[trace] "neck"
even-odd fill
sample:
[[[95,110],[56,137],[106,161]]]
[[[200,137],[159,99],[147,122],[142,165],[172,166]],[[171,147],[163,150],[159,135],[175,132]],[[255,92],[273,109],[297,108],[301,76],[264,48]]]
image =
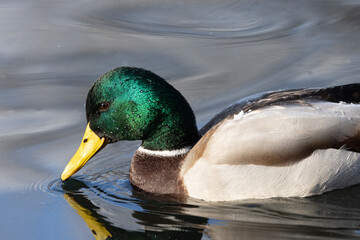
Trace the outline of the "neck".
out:
[[[145,149],[141,147],[135,152],[131,162],[130,173],[130,180],[133,185],[145,191],[160,194],[186,194],[186,190],[184,186],[182,178],[180,176],[181,167],[186,156],[188,149],[181,149],[173,151],[156,151]]]

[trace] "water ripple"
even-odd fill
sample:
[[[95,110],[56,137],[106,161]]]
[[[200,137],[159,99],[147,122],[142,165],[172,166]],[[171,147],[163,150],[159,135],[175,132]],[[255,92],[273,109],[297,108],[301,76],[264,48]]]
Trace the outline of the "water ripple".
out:
[[[112,27],[142,34],[159,35],[172,35],[188,37],[212,39],[226,39],[241,38],[246,39],[250,38],[253,40],[259,39],[278,38],[290,34],[292,30],[302,26],[309,25],[306,18],[298,16],[290,18],[283,14],[273,14],[275,15],[262,14],[264,11],[255,11],[256,6],[243,4],[219,5],[209,6],[205,9],[191,5],[183,5],[179,4],[167,5],[152,4],[143,6],[131,7],[114,7],[91,11],[79,20],[85,24],[91,23],[99,27]],[[243,11],[244,8],[250,9],[247,11]]]

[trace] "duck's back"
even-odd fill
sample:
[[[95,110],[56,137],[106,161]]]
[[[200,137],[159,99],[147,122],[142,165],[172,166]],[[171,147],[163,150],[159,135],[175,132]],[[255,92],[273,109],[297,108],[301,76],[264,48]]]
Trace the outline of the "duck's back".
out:
[[[250,198],[284,197],[295,196],[307,196],[353,185],[360,182],[360,156],[359,152],[360,144],[360,84],[354,84],[325,89],[295,90],[267,93],[254,98],[238,102],[221,113],[206,126],[202,130],[204,135],[187,156],[182,172],[184,183],[190,196],[212,201],[231,200]]]

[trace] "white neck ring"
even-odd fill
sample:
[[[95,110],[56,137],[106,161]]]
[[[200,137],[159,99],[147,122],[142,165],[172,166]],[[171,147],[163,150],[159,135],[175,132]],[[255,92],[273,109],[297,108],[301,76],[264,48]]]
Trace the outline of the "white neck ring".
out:
[[[179,149],[171,150],[152,150],[146,149],[141,146],[140,146],[137,151],[139,151],[139,152],[155,156],[170,157],[172,157],[185,154],[189,152],[191,148],[190,146]]]

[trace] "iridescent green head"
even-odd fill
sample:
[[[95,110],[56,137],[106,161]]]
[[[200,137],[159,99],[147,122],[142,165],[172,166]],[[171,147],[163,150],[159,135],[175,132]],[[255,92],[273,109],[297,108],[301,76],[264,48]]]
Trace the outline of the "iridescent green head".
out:
[[[143,140],[142,147],[152,150],[170,150],[177,149],[195,144],[199,137],[194,114],[186,99],[179,92],[163,79],[152,72],[142,69],[130,67],[120,67],[112,70],[104,75],[96,81],[89,91],[86,102],[86,114],[91,130],[95,132],[100,138],[104,137],[111,142],[115,142],[121,140]]]
[[[115,142],[121,140],[142,140],[142,145],[145,149],[154,150],[174,150],[194,145],[199,138],[194,115],[189,105],[182,95],[162,78],[151,72],[143,69],[128,67],[122,67],[111,70],[96,81],[89,91],[86,102],[86,113],[88,124],[82,141],[78,150],[65,168],[61,176],[61,180],[66,180],[84,166],[86,162],[110,142]]]

